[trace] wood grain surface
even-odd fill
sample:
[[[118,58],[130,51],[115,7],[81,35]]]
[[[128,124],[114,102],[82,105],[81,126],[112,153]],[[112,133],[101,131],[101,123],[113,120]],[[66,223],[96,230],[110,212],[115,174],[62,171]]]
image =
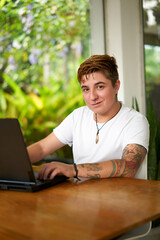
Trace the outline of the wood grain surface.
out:
[[[24,239],[28,240],[32,239],[39,240],[52,240],[50,239],[78,240],[111,239],[149,221],[160,217],[160,181],[141,180],[125,178],[113,178],[111,179],[96,179],[84,180],[80,182],[70,179],[63,183],[35,193],[29,193],[12,191],[0,190],[0,239],[5,240],[20,240]]]

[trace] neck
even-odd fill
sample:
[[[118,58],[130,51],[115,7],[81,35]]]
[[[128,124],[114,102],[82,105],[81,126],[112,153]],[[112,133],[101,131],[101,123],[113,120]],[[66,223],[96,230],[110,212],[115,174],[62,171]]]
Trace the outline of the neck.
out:
[[[121,104],[118,100],[115,104],[114,108],[110,113],[106,114],[104,114],[94,113],[94,120],[99,123],[103,123],[110,120],[118,113],[121,108]]]

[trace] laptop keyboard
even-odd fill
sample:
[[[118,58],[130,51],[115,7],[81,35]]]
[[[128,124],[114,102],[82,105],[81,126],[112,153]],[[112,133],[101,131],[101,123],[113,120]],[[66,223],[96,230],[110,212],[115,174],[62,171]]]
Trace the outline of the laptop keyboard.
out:
[[[35,177],[36,181],[37,184],[41,184],[48,181],[51,181],[49,177],[45,180],[41,179],[39,179],[37,178],[38,174],[38,172],[34,172]]]

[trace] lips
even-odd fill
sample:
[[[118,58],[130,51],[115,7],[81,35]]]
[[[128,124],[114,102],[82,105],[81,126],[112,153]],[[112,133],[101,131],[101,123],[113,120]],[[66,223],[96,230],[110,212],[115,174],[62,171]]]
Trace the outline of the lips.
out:
[[[98,102],[90,105],[95,106],[96,106],[100,105],[102,101]]]

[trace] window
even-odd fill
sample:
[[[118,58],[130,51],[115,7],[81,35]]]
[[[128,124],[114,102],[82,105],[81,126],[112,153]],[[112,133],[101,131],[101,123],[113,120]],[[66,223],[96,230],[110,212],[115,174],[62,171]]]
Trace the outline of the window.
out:
[[[26,0],[22,1],[18,0],[9,1],[0,1],[0,117],[17,117],[21,124],[27,145],[40,139],[48,134],[75,108],[84,105],[80,87],[76,79],[77,69],[80,63],[90,55],[90,0]]]
[[[144,27],[144,42],[145,58],[145,62],[146,84],[146,93],[147,99],[151,99],[155,112],[158,118],[160,115],[160,109],[159,105],[160,99],[160,1],[154,0],[143,0],[143,5]]]

